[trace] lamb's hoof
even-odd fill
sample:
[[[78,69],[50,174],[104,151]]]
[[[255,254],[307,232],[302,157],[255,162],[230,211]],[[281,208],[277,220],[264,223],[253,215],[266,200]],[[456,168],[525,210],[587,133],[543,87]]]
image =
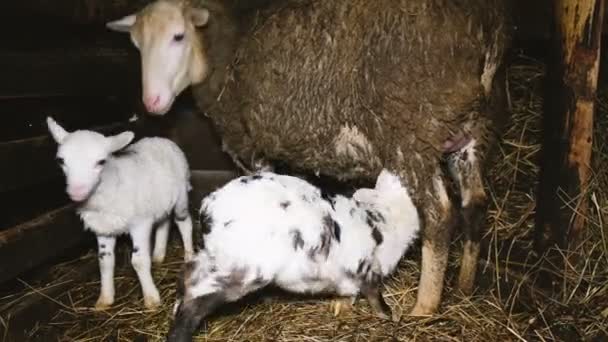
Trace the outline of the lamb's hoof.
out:
[[[420,317],[428,317],[432,316],[435,310],[432,309],[419,304],[416,304],[409,314],[409,316]]]
[[[157,265],[163,263],[165,258],[165,254],[162,254],[158,253],[153,255],[152,262]]]
[[[399,315],[395,312],[393,311],[391,315],[391,321],[395,322],[399,322],[400,320],[400,315]]]
[[[160,296],[157,291],[156,293],[150,295],[144,296],[144,305],[146,309],[153,310],[157,309],[160,306],[161,302]]]
[[[384,320],[386,320],[394,322],[399,322],[400,318],[398,314],[394,312],[389,308],[387,307],[382,311],[378,311],[376,312],[376,316]]]
[[[390,317],[386,317],[385,319],[389,320],[396,323],[400,321],[401,319],[401,318],[397,313],[393,311],[390,315]]]
[[[100,296],[97,301],[94,308],[97,311],[101,311],[109,309],[112,305],[113,303],[113,299]]]
[[[330,303],[330,308],[336,318],[338,316],[342,313],[350,312],[353,308],[353,305],[355,301],[354,298],[339,298],[337,299],[333,299]]]
[[[191,251],[186,251],[184,254],[184,262],[188,262],[192,260],[193,260],[194,256],[194,253]]]

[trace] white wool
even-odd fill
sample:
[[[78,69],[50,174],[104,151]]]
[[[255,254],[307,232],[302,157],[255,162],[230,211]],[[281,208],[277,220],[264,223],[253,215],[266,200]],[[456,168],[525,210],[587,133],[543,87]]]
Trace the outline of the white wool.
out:
[[[330,200],[322,198],[320,190],[299,178],[266,172],[257,175],[237,178],[203,199],[200,218],[210,224],[210,232],[204,236],[205,249],[198,253],[193,271],[185,281],[188,285],[185,295],[189,299],[220,291],[224,292],[228,300],[235,300],[252,291],[271,283],[293,292],[334,293],[345,296],[358,295],[362,279],[374,273],[381,276],[389,275],[417,235],[420,226],[417,212],[406,189],[395,176],[384,170],[379,177],[375,189],[360,189],[350,198],[337,196]],[[379,245],[372,233],[375,226],[383,237]],[[369,213],[383,217],[370,225]],[[322,253],[324,240],[329,246],[326,254]],[[340,229],[336,235],[334,221]]]
[[[144,218],[151,218],[156,221],[168,216],[186,187],[186,192],[190,189],[188,164],[182,151],[172,141],[162,138],[144,138],[124,149],[124,156],[114,157],[109,157],[100,176],[100,181],[96,188],[87,201],[80,206],[78,211],[86,226],[97,234],[112,235],[126,233],[129,228],[129,223]],[[82,154],[89,153],[85,149]]]
[[[94,232],[97,236],[101,282],[100,296],[96,304],[96,309],[105,309],[114,303],[114,281],[113,283],[115,260],[114,251],[117,235],[129,233],[133,243],[131,262],[139,278],[146,308],[155,308],[160,302],[160,295],[154,283],[151,273],[150,246],[151,234],[156,224],[156,231],[153,258],[154,262],[162,262],[165,257],[170,224],[169,218],[172,213],[183,241],[185,259],[189,260],[193,255],[192,236],[192,223],[188,210],[188,192],[191,188],[189,167],[184,154],[174,142],[163,138],[145,138],[127,147],[135,135],[131,131],[107,137],[93,131],[81,130],[69,133],[49,117],[47,123],[52,136],[58,144],[57,158],[66,177],[67,192],[72,199],[80,202],[77,211],[87,228]]]

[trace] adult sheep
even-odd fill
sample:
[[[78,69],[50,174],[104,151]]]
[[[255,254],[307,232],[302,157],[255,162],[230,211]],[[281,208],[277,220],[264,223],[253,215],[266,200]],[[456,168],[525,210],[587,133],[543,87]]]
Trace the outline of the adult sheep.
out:
[[[198,105],[213,121],[221,134],[225,150],[238,162],[255,167],[279,159],[291,168],[331,176],[343,180],[368,180],[371,184],[383,168],[396,172],[409,187],[423,222],[421,275],[413,315],[431,315],[439,305],[447,262],[451,228],[457,220],[456,207],[448,195],[445,176],[439,162],[448,153],[449,175],[459,185],[465,237],[465,246],[459,278],[459,289],[469,294],[473,287],[479,252],[480,227],[484,221],[487,198],[483,185],[484,166],[495,138],[504,98],[502,60],[507,41],[505,10],[501,0],[353,0],[346,1],[294,0],[275,1],[267,8],[249,16],[237,18],[233,9],[218,0],[157,0],[136,13],[107,24],[111,29],[130,33],[131,39],[141,53],[144,103],[151,113],[165,114],[177,95],[190,85]]]

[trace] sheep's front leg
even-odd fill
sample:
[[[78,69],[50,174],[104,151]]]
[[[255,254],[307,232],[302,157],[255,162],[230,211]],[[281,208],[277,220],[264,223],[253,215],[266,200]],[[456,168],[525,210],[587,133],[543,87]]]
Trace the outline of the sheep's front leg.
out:
[[[167,218],[160,223],[156,229],[154,246],[153,253],[153,262],[157,264],[161,264],[163,262],[166,255],[166,248],[168,240],[170,226],[170,222]]]
[[[148,221],[143,221],[136,224],[131,228],[130,233],[133,244],[133,249],[131,261],[132,265],[138,276],[142,289],[144,300],[144,304],[146,308],[151,309],[155,308],[161,303],[159,293],[154,283],[151,272],[150,245],[150,239],[152,226],[152,222]]]
[[[456,217],[452,203],[448,197],[445,185],[439,173],[434,178],[433,183],[435,198],[429,201],[428,205],[423,211],[425,225],[422,238],[422,252],[421,273],[418,288],[416,304],[409,314],[415,316],[427,316],[433,314],[437,309],[440,304],[445,274],[447,265],[451,232],[456,221]]]
[[[108,308],[113,304],[115,292],[114,285],[114,276],[115,258],[114,251],[116,240],[114,236],[98,235],[97,237],[99,265],[101,282],[100,295],[95,305],[95,310],[103,310]]]

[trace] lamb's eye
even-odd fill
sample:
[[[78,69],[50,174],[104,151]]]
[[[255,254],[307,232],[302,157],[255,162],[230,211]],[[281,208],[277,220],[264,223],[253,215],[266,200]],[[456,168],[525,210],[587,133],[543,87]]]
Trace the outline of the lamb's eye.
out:
[[[63,166],[64,164],[64,159],[60,157],[56,157],[55,159],[58,165]]]
[[[174,41],[177,42],[181,42],[184,38],[184,34],[182,33],[180,34],[175,34],[173,38]]]
[[[106,160],[104,159],[100,160],[97,162],[98,167],[99,166],[103,166],[106,162]]]

